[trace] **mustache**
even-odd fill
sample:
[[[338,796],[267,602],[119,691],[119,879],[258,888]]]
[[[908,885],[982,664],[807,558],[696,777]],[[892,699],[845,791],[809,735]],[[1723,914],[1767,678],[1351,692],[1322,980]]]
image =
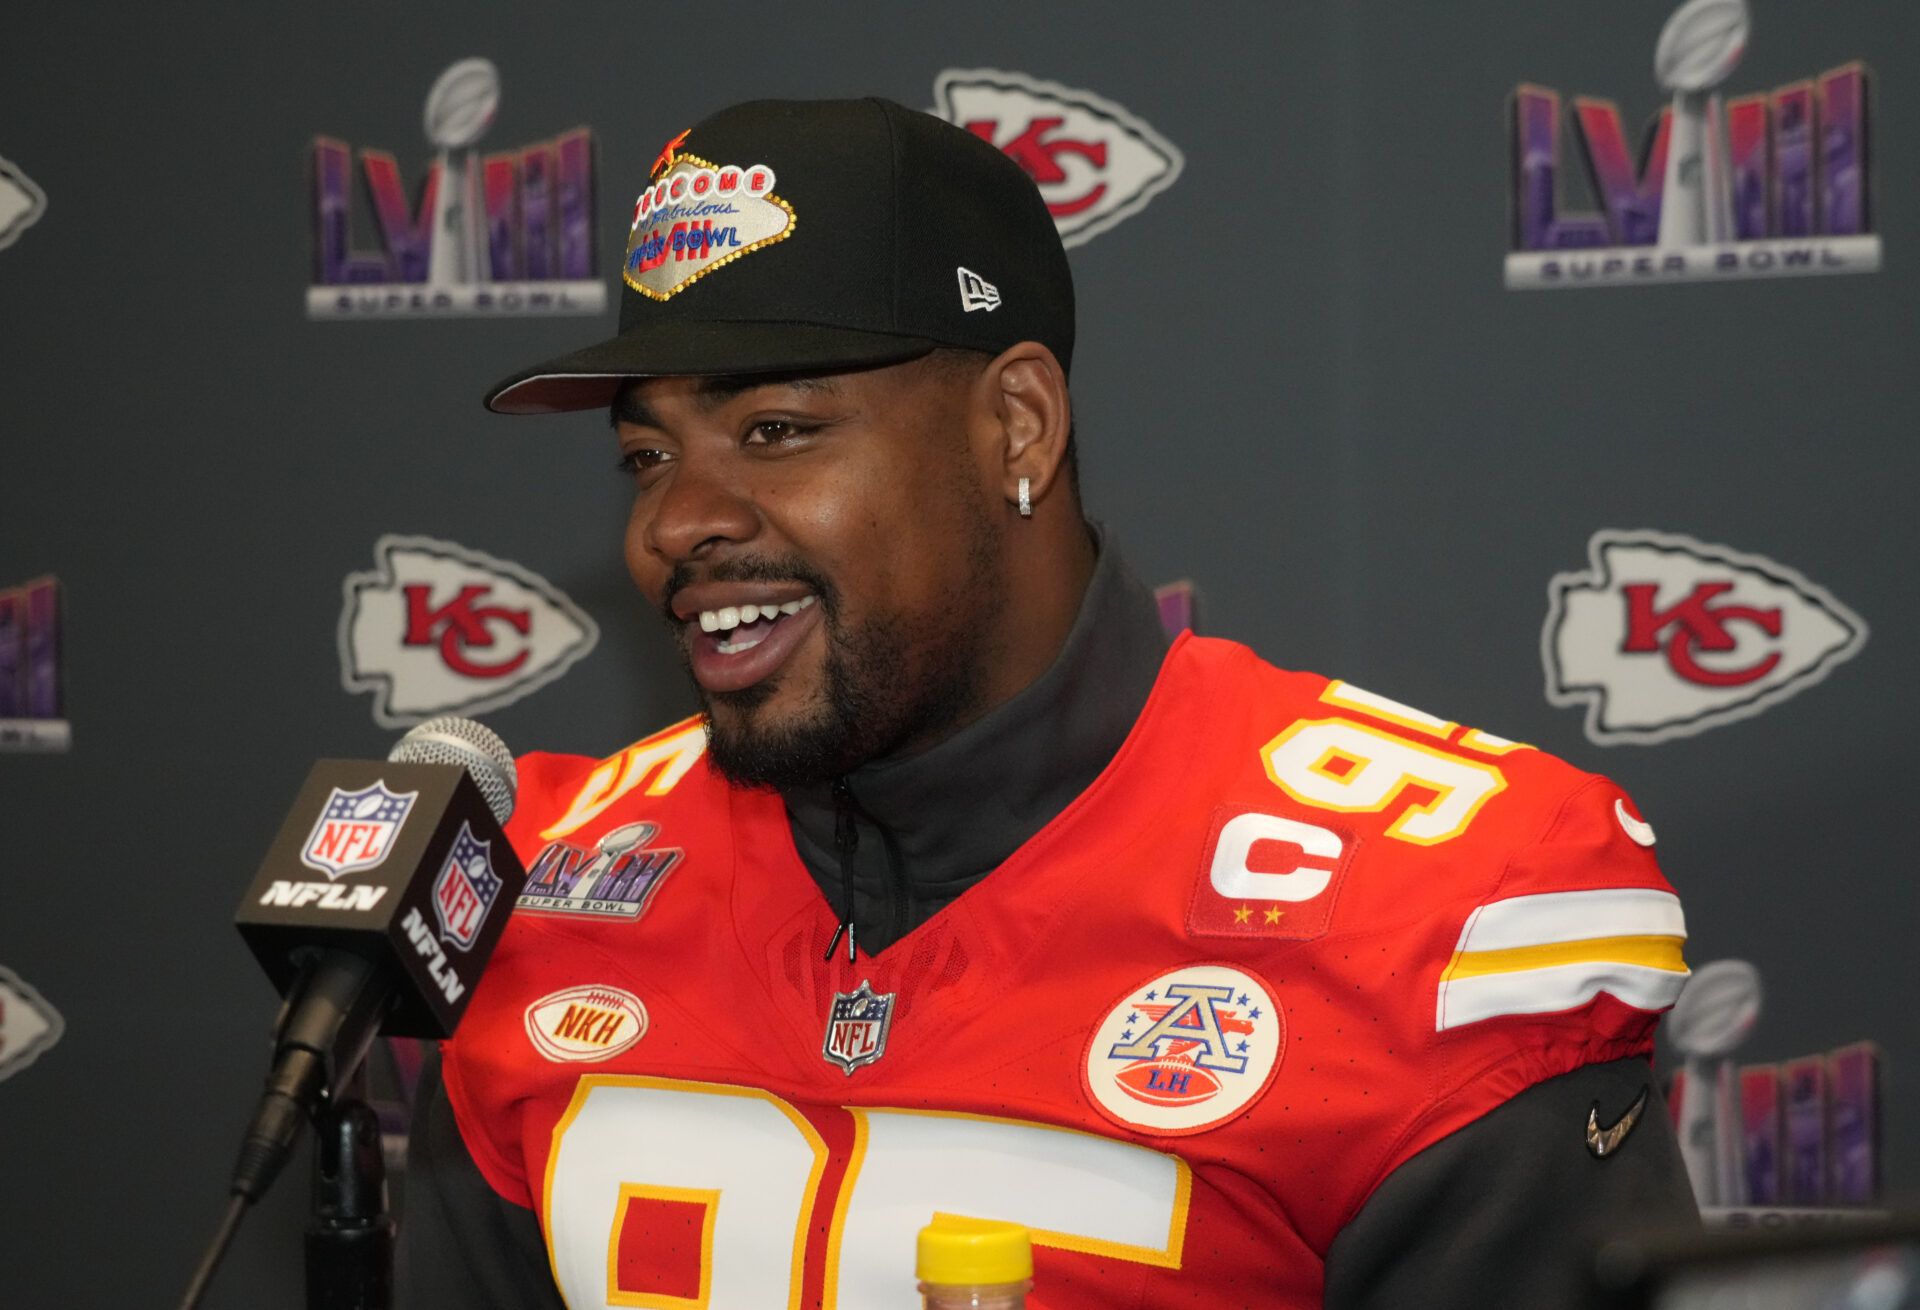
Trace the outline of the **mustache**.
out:
[[[710,565],[697,566],[683,562],[674,566],[664,587],[661,610],[668,626],[677,626],[680,622],[673,610],[674,600],[680,591],[698,582],[802,582],[819,597],[819,602],[829,617],[836,612],[838,593],[826,576],[796,553],[729,558]]]

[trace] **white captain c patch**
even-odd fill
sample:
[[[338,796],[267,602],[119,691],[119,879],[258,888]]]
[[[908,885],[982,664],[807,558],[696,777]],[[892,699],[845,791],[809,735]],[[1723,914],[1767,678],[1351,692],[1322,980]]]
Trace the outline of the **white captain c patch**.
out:
[[[1649,889],[1619,888],[1517,896],[1482,905],[1469,917],[1437,989],[1436,1032],[1503,1016],[1551,1013],[1578,1007],[1604,992],[1635,1008],[1658,1012],[1674,1004],[1689,974],[1681,954],[1686,935],[1683,911],[1675,894]]]

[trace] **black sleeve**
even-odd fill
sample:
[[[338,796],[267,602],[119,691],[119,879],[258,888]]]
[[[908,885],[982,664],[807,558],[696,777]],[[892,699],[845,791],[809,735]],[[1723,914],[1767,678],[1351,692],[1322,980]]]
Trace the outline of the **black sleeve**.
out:
[[[416,1096],[398,1235],[396,1310],[566,1310],[552,1279],[544,1239],[535,1214],[500,1197],[485,1180],[462,1141],[441,1076],[439,1054],[434,1050],[425,1062]]]
[[[1453,1309],[1500,1307],[1575,1307],[1586,1304],[1591,1253],[1603,1234],[1629,1228],[1698,1226],[1698,1212],[1669,1116],[1646,1060],[1629,1059],[1589,1066],[1537,1085],[1414,1157],[1389,1176],[1335,1240],[1327,1255],[1325,1301],[1326,1310]],[[1602,1129],[1614,1126],[1645,1091],[1646,1100],[1634,1125],[1609,1153],[1597,1158],[1586,1143],[1590,1110]]]

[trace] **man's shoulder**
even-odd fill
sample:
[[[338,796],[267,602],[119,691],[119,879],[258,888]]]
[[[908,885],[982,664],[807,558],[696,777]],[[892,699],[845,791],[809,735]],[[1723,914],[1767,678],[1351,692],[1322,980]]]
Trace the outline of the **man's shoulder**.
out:
[[[1568,798],[1597,781],[1597,775],[1528,743],[1421,708],[1345,679],[1276,665],[1245,645],[1225,639],[1187,636],[1168,661],[1167,689],[1178,710],[1205,717],[1209,736],[1274,785],[1305,804],[1343,813],[1386,815],[1386,832],[1413,845],[1435,846],[1465,833],[1467,824],[1496,828],[1516,842],[1528,840]],[[1436,792],[1422,814],[1407,814],[1421,790]]]
[[[694,715],[653,732],[608,756],[599,757],[553,752],[532,752],[518,757],[519,791],[511,835],[553,841],[596,826],[611,813],[627,811],[637,805],[660,808],[672,797],[678,808],[724,791],[725,785],[705,763],[707,739],[703,718]]]

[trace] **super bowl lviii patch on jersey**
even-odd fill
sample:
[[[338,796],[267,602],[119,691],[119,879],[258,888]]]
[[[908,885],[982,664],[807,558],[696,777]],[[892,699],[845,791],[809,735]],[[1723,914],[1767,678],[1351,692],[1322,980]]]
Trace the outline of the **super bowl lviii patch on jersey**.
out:
[[[791,206],[774,193],[775,173],[766,165],[715,164],[689,154],[672,154],[670,146],[662,161],[671,161],[636,200],[623,274],[626,285],[652,299],[664,301],[718,267],[790,235],[797,219]]]
[[[1083,1067],[1086,1090],[1099,1112],[1121,1126],[1168,1136],[1192,1134],[1219,1126],[1246,1110],[1266,1091],[1281,1061],[1285,1023],[1269,988],[1253,974],[1227,965],[1201,964],[1170,971],[1132,988],[1105,1016],[1091,1036]]]

